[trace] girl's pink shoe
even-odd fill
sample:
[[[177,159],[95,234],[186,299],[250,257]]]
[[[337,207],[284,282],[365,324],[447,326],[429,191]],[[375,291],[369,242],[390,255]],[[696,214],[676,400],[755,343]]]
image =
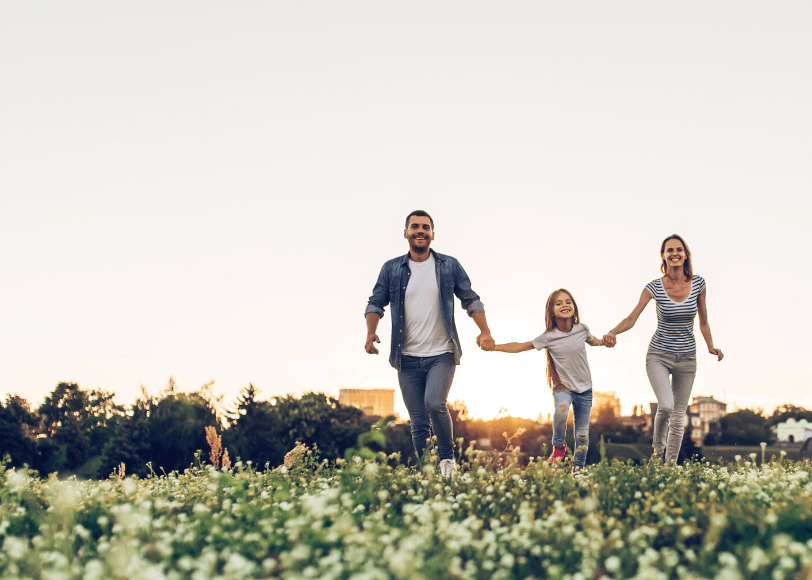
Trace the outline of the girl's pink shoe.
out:
[[[553,454],[547,459],[547,463],[552,465],[556,467],[560,465],[566,454],[567,447],[565,446],[558,446],[554,447]]]

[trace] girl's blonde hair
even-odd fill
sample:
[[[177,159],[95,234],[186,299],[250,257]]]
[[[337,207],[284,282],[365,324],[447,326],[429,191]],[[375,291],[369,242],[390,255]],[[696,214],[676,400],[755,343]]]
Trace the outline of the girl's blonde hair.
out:
[[[561,288],[552,292],[548,298],[545,313],[545,322],[546,326],[545,333],[553,330],[557,328],[554,314],[554,307],[556,299],[560,293],[564,293],[568,295],[572,301],[574,309],[573,324],[574,325],[579,323],[579,312],[577,304],[571,292],[563,288]],[[553,389],[561,384],[559,376],[548,348],[546,352],[547,364],[547,380],[549,388]]]

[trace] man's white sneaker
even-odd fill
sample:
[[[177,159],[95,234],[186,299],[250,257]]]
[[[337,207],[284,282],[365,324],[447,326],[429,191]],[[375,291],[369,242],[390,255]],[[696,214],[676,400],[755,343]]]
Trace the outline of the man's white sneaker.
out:
[[[457,465],[454,459],[445,459],[440,462],[439,466],[440,474],[444,477],[448,478],[454,475],[457,471]]]

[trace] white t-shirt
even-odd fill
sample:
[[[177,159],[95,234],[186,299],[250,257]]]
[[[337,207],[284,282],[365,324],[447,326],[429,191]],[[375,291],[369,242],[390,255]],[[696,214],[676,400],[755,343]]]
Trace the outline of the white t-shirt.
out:
[[[585,344],[594,338],[584,323],[575,324],[569,333],[565,333],[556,328],[539,336],[531,342],[538,351],[547,348],[555,364],[556,370],[563,386],[571,391],[582,393],[592,388],[591,374],[587,360]]]
[[[402,354],[407,356],[426,357],[435,356],[448,352],[453,352],[453,346],[445,327],[440,302],[440,295],[435,266],[436,262],[434,256],[430,255],[428,259],[422,262],[409,261],[410,277],[405,293],[404,302],[405,330],[406,334]]]

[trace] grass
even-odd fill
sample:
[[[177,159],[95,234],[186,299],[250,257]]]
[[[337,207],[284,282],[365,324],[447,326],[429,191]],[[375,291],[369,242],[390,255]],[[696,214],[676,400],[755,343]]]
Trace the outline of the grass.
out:
[[[0,475],[0,578],[65,579],[191,579],[218,578],[421,579],[552,578],[572,580],[623,578],[689,578],[786,580],[812,577],[812,481],[809,463],[760,462],[760,453],[725,466],[707,462],[657,468],[604,459],[579,478],[535,460],[525,466],[495,455],[468,449],[459,476],[443,480],[431,464],[421,472],[365,448],[329,466],[307,451],[290,469],[260,470],[239,462],[226,471],[200,464],[180,473],[146,479],[112,477],[106,481],[39,479],[22,470],[4,469]]]

